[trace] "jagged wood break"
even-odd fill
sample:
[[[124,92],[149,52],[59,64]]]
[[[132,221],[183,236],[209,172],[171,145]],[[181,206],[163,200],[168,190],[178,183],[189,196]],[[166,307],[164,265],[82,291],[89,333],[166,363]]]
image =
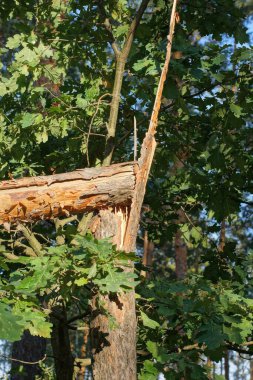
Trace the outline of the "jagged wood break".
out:
[[[18,220],[30,220],[47,219],[55,217],[72,215],[93,210],[117,206],[126,206],[131,204],[138,170],[138,164],[134,162],[128,162],[113,165],[106,167],[80,169],[69,173],[57,174],[49,176],[29,177],[16,180],[9,180],[0,182],[0,223]]]

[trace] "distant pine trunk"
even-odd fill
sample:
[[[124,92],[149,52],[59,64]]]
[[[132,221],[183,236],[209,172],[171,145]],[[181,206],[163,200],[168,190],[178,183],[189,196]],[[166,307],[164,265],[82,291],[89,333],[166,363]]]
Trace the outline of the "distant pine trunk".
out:
[[[150,272],[153,260],[154,243],[148,240],[148,233],[149,232],[145,231],[144,236],[144,246],[143,259],[142,261],[144,266],[145,266],[150,270],[148,271],[142,271],[142,275],[147,278],[150,278],[151,272]]]
[[[72,355],[68,328],[67,323],[67,314],[64,306],[58,306],[53,308],[53,312],[54,316],[51,317],[53,328],[51,337],[51,341],[54,359],[55,368],[56,376],[56,380],[73,380],[74,364],[74,359]]]
[[[176,271],[176,276],[178,280],[182,280],[185,278],[187,271],[187,247],[185,243],[180,230],[179,229],[176,233],[175,240],[175,251]]]
[[[181,232],[179,228],[175,235],[174,245],[175,249],[176,277],[178,280],[182,280],[185,278],[187,271],[187,247],[184,240]],[[177,158],[172,169],[172,173],[176,175],[176,172],[184,167],[184,165],[181,159]],[[178,209],[177,212],[178,217],[177,219],[177,223],[181,223],[185,222],[185,215],[183,211],[184,210]],[[179,157],[183,159],[184,158],[186,154],[184,152],[180,152]]]
[[[226,380],[229,380],[229,374],[230,370],[229,361],[229,352],[228,350],[225,354],[224,361],[225,377]]]

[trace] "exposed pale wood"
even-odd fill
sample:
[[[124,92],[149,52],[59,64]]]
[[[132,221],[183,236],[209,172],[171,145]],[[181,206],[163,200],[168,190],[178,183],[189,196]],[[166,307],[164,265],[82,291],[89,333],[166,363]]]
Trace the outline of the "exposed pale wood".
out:
[[[16,180],[4,181],[0,182],[0,222],[7,222],[15,220],[34,220],[42,218],[44,219],[75,214],[97,209],[112,207],[119,205],[130,205],[132,198],[136,180],[136,173],[138,170],[138,165],[132,161],[128,163],[123,163],[101,168],[81,169],[73,172],[46,176],[23,178]]]
[[[93,360],[93,376],[95,380],[136,380],[136,353],[134,348],[136,347],[136,328],[135,301],[134,292],[130,292],[122,295],[116,295],[114,300],[109,296],[95,295],[92,301],[92,308],[93,316],[91,324],[91,336]],[[165,64],[161,76],[153,111],[148,131],[142,145],[141,155],[139,161],[139,169],[136,175],[136,183],[133,196],[133,200],[128,214],[123,212],[113,213],[110,210],[100,211],[100,220],[95,233],[97,238],[112,236],[115,243],[119,249],[123,248],[125,251],[130,252],[135,250],[136,239],[139,225],[140,213],[144,197],[147,181],[155,150],[156,144],[154,137],[158,121],[158,114],[160,109],[162,93],[168,69],[171,53],[171,43],[174,32],[176,13],[176,6],[177,0],[174,1],[171,18],[169,38]],[[117,329],[110,331],[108,317],[101,312],[100,307],[101,303],[114,318],[119,327]],[[134,269],[128,268],[124,268],[125,271]]]
[[[155,135],[158,122],[158,116],[161,105],[162,94],[168,70],[171,54],[172,40],[173,38],[176,20],[176,10],[177,0],[174,0],[171,14],[170,27],[168,38],[167,50],[165,62],[161,75],[156,95],[156,97],[150,121],[149,127],[142,145],[140,158],[138,161],[140,168],[137,174],[135,190],[133,200],[126,230],[124,246],[127,251],[131,251],[134,249],[138,230],[141,209],[146,189],[146,185],[148,178],[156,146]]]

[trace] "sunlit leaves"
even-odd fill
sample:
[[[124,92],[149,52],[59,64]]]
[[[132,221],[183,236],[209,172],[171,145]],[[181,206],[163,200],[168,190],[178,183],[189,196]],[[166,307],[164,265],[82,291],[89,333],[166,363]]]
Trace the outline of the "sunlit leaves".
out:
[[[147,316],[147,314],[142,311],[140,311],[142,320],[144,326],[149,328],[154,329],[160,326],[159,323],[154,320],[153,320]]]

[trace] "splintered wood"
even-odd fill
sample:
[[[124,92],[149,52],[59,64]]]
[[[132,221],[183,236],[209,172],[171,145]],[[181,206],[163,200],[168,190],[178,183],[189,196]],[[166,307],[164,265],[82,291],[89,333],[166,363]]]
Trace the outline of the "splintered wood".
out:
[[[81,169],[73,172],[46,176],[23,178],[16,180],[0,181],[0,223],[18,220],[30,220],[47,219],[60,216],[65,216],[106,208],[120,206],[129,206],[132,200],[136,179],[136,174],[138,170],[138,165],[134,162],[116,164],[108,167]]]

